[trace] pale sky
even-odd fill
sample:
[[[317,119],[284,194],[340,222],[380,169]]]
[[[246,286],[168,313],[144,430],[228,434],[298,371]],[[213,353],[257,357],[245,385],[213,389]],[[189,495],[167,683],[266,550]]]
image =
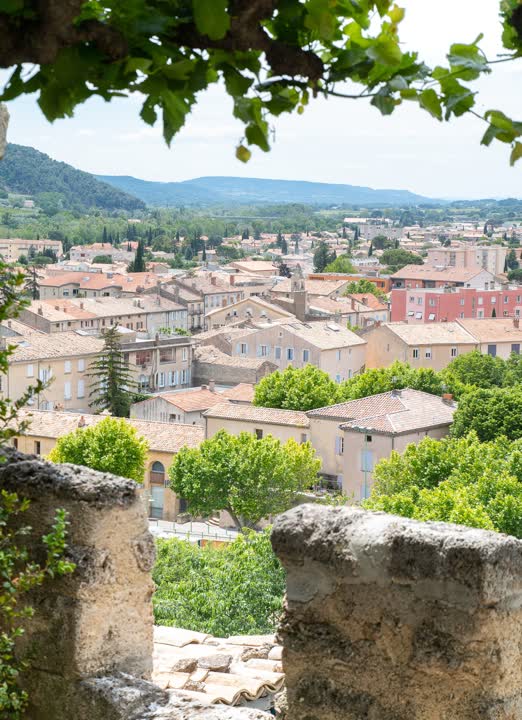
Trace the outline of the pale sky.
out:
[[[509,147],[494,143],[489,149],[479,146],[484,124],[474,118],[462,118],[445,125],[438,122],[412,104],[400,108],[390,117],[384,117],[366,101],[334,99],[311,101],[303,116],[285,116],[274,121],[276,133],[272,151],[268,155],[255,148],[247,166],[234,159],[235,148],[242,133],[241,125],[232,117],[230,101],[221,87],[200,94],[199,103],[169,150],[161,138],[161,128],[146,126],[139,117],[139,99],[133,98],[106,103],[94,98],[78,108],[74,118],[47,123],[33,96],[9,103],[11,118],[9,141],[32,146],[75,167],[98,174],[129,175],[149,180],[176,181],[207,175],[230,175],[343,183],[381,188],[407,189],[430,197],[522,197],[522,160],[515,169],[509,167]],[[405,48],[417,49],[428,64],[441,63],[451,42],[472,42],[481,31],[486,35],[482,46],[491,57],[501,50],[497,0],[402,0],[399,4],[407,9],[402,34]],[[522,120],[522,62],[497,66],[493,74],[481,81],[480,111],[493,107]]]

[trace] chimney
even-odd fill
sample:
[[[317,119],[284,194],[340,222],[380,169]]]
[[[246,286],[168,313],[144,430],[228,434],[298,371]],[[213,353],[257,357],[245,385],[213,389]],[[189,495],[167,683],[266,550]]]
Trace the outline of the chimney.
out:
[[[235,275],[233,274],[232,273],[229,277],[231,287],[235,285]]]
[[[207,391],[206,390],[208,389],[207,385],[201,385],[201,390]]]
[[[451,405],[453,402],[453,394],[449,393],[444,393],[442,396],[442,401],[446,404]]]
[[[212,276],[211,276],[210,280],[212,285],[215,286],[217,285],[217,281],[216,277]]]
[[[80,428],[84,427],[86,423],[85,420],[84,416],[83,415],[79,417],[78,423],[78,427]]]
[[[520,325],[520,320],[518,317],[514,317],[513,320],[513,324],[514,328],[519,329]]]
[[[160,338],[159,333],[156,333],[155,336],[155,344],[158,345],[160,344]]]
[[[214,379],[210,379],[208,384],[208,388],[210,392],[215,392],[215,381]]]
[[[39,315],[43,316],[43,310],[42,306],[39,306],[38,309],[38,313]]]

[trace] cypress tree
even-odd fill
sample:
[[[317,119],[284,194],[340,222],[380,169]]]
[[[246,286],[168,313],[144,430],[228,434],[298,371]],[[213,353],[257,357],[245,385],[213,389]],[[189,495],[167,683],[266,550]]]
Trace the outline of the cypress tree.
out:
[[[120,337],[116,327],[110,327],[103,332],[104,346],[98,358],[92,365],[87,377],[92,378],[90,397],[90,406],[102,411],[107,410],[113,415],[119,417],[128,417],[136,386],[130,368],[125,362],[124,355],[122,351]]]

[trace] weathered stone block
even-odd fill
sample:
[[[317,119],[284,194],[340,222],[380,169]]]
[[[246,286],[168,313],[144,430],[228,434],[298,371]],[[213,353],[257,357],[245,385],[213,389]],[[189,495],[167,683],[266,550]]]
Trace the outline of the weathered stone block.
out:
[[[516,720],[522,717],[522,667],[519,661],[522,629],[522,542],[513,537],[440,523],[421,523],[379,513],[371,513],[355,508],[326,508],[318,506],[299,506],[277,519],[273,531],[273,545],[288,573],[286,610],[280,633],[284,643],[283,664],[287,677],[289,720]]]

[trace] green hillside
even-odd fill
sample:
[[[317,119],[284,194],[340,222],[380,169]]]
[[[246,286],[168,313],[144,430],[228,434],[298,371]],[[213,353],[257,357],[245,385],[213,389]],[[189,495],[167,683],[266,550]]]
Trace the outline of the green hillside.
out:
[[[51,193],[64,209],[72,209],[84,211],[93,208],[108,210],[120,209],[130,211],[145,208],[145,202],[113,186],[98,180],[88,173],[76,169],[65,163],[56,161],[31,147],[9,144],[3,160],[0,164],[0,187],[10,192],[37,197],[42,194]]]
[[[203,177],[181,182],[161,182],[147,181],[127,176],[98,176],[97,178],[117,188],[135,195],[150,205],[170,206],[189,205],[234,204],[298,203],[323,206],[360,204],[366,206],[404,206],[435,202],[406,190],[384,189],[376,189],[359,186],[302,181],[231,177]]]

